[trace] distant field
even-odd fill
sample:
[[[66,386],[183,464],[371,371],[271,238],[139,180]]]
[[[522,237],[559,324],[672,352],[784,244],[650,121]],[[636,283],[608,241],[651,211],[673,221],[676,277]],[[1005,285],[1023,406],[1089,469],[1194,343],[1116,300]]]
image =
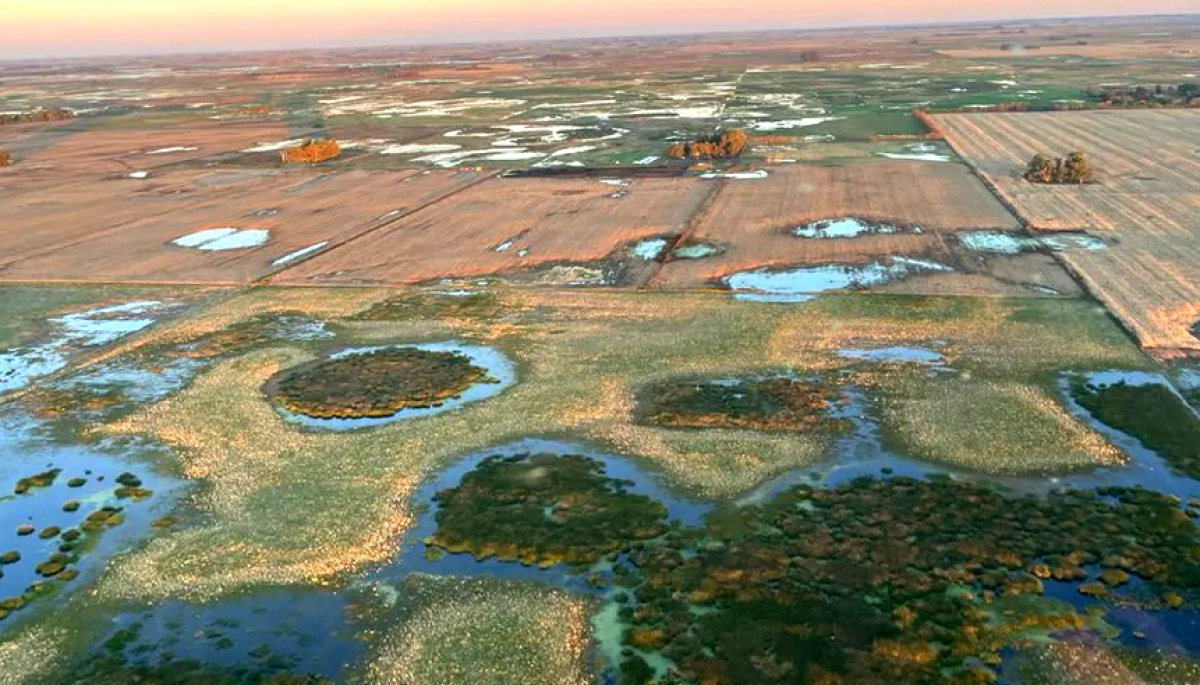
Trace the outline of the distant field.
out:
[[[23,209],[30,217],[45,216],[33,237],[29,236],[28,219],[0,227],[0,237],[12,232],[17,249],[0,256],[0,279],[118,282],[179,282],[242,283],[255,280],[401,216],[406,211],[477,179],[475,174],[406,171],[380,172],[350,171],[319,174],[304,170],[256,173],[233,171],[173,174],[162,178],[109,180],[96,183],[97,204],[77,205],[79,186],[72,202],[66,187],[33,194]],[[177,246],[172,241],[202,230],[269,231],[265,243],[227,251],[208,251]],[[73,209],[77,222],[64,222],[62,212],[37,213],[38,201],[48,198]],[[114,207],[114,212],[96,211],[96,207]]]
[[[682,234],[689,218],[715,186],[699,179],[635,179],[624,185],[609,185],[595,179],[492,179],[457,194],[452,201],[440,203],[406,218],[362,240],[288,270],[274,280],[286,283],[415,283],[448,277],[469,277],[509,272],[562,262],[589,262],[602,259],[640,239]]]
[[[1145,111],[1003,114],[956,114],[936,116],[953,146],[1014,206],[1031,227],[1041,230],[1088,230],[1109,243],[1108,249],[1063,253],[1062,260],[1079,274],[1091,290],[1133,331],[1146,348],[1167,352],[1174,350],[1200,350],[1200,340],[1188,331],[1200,316],[1200,110],[1159,110]],[[1061,156],[1073,150],[1083,151],[1093,162],[1099,181],[1087,187],[1035,186],[1019,178],[1026,161],[1039,151]]]
[[[833,263],[863,263],[892,254],[933,258],[945,262],[953,259],[943,233],[969,229],[1018,229],[1018,221],[961,165],[944,163],[880,162],[834,167],[787,166],[774,168],[766,179],[728,182],[688,234],[688,241],[711,243],[725,248],[722,255],[693,260],[675,260],[666,264],[653,283],[657,287],[674,289],[702,286],[732,272],[764,266]],[[907,227],[904,232],[839,239],[799,238],[789,232],[812,221],[849,217]]]

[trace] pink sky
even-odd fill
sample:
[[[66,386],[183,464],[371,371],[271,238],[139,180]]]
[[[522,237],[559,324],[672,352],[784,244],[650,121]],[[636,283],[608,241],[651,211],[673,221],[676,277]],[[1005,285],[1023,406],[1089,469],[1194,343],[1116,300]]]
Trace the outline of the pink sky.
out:
[[[379,45],[523,38],[537,39],[765,28],[810,28],[850,25],[965,21],[981,19],[1197,12],[1196,0],[1151,0],[1135,3],[1124,0],[1014,0],[985,4],[967,0],[908,0],[900,4],[878,0],[753,0],[736,4],[725,0],[188,0],[48,0],[44,2],[12,2],[4,11],[5,40],[0,45],[0,58],[279,48],[342,45]]]

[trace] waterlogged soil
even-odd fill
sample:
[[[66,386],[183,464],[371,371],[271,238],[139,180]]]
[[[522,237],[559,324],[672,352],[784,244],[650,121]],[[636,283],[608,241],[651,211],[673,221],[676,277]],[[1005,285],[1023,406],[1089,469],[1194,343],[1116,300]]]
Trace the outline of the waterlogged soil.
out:
[[[919,274],[954,271],[952,267],[928,260],[905,257],[891,257],[883,261],[859,265],[831,264],[827,265],[798,267],[782,270],[765,268],[735,273],[723,279],[723,284],[734,292],[735,299],[762,302],[802,302],[810,300],[824,292],[849,289],[865,289],[880,286],[892,281]]]
[[[648,387],[640,395],[636,414],[640,424],[677,428],[738,428],[765,431],[846,433],[852,425],[848,419],[835,416],[837,406],[844,401],[836,387],[817,380],[805,380],[785,377],[764,379],[685,380],[662,383]]]
[[[81,657],[72,667],[70,677],[52,681],[55,685],[108,685],[112,683],[155,683],[163,685],[244,685],[251,682],[266,685],[324,685],[343,680],[344,672],[362,659],[366,646],[352,628],[354,607],[344,596],[332,592],[275,590],[204,605],[171,602],[143,611],[122,614],[113,619],[113,628],[98,648]]]
[[[1179,474],[1200,480],[1200,417],[1164,379],[1121,376],[1113,377],[1095,376],[1088,380],[1077,380],[1072,385],[1071,392],[1075,401],[1102,423],[1137,439],[1147,448],[1156,452]]]
[[[35,612],[55,598],[91,580],[112,554],[142,538],[152,529],[152,521],[167,510],[179,489],[178,482],[153,472],[141,463],[152,449],[133,446],[60,444],[38,431],[38,423],[20,411],[8,409],[0,417],[0,450],[9,457],[0,462],[0,599],[1,630],[14,624],[18,615]]]
[[[49,319],[48,324],[50,330],[47,341],[37,344],[0,350],[0,394],[22,388],[37,378],[55,373],[65,368],[73,357],[80,352],[97,349],[152,326],[162,314],[173,309],[175,305],[146,300],[94,308]]]
[[[721,254],[725,251],[723,247],[709,243],[698,242],[694,243],[685,244],[675,248],[671,253],[672,258],[689,260],[700,259]]]
[[[1081,232],[1058,232],[1036,235],[1029,235],[1015,232],[993,231],[973,231],[956,234],[960,243],[968,250],[1012,255],[1030,251],[1047,250],[1057,252],[1106,249],[1108,245],[1101,239]]]
[[[558,565],[587,566],[625,547],[630,541],[653,539],[666,532],[666,507],[649,497],[627,491],[635,482],[607,476],[603,462],[583,455],[542,453],[489,456],[463,477],[460,484],[435,494],[437,531],[426,541],[431,548],[454,554],[468,553],[481,560],[493,558],[546,567]]]
[[[905,233],[922,234],[922,228],[915,226],[908,226],[870,221],[854,217],[846,217],[837,219],[825,219],[808,223],[792,230],[793,235],[803,238],[825,239],[848,238],[853,238],[865,235],[875,235]]]
[[[516,542],[527,557],[501,560],[496,544],[482,556],[466,547],[449,551],[436,540],[445,516],[438,520],[448,492],[461,505],[471,506],[469,499],[459,499],[464,484],[481,482],[481,465],[492,464],[491,473],[537,475],[535,487],[519,482],[483,483],[495,489],[484,496],[497,497],[517,491],[509,485],[529,489],[543,504],[506,501],[515,513],[529,517],[508,522],[464,521],[469,526],[545,526],[553,539],[560,524],[548,517],[560,501],[569,506],[577,501],[612,502],[639,511],[648,527],[657,529],[660,524],[698,526],[713,505],[675,495],[637,461],[580,444],[541,439],[525,439],[473,454],[441,471],[424,483],[411,499],[422,514],[407,536],[398,561],[372,575],[367,584],[395,582],[411,572],[448,576],[482,576],[498,579],[549,583],[576,592],[592,592],[581,564],[569,565],[564,557],[554,564],[540,563],[556,557],[533,558],[538,550],[523,547],[524,539]],[[626,524],[616,521],[615,510],[593,507],[589,514],[618,527]],[[593,568],[606,569],[612,564],[607,557],[598,561]],[[574,482],[557,482],[565,473],[574,476]],[[531,466],[530,458],[535,455],[541,466]],[[589,556],[598,550],[599,544],[588,551]]]
[[[275,398],[280,405],[291,412],[318,419],[389,418],[406,409],[428,409],[443,406],[446,401],[460,399],[463,393],[476,384],[501,382],[490,375],[487,368],[473,364],[471,358],[461,353],[412,347],[396,347],[347,352],[288,372],[275,385]]]
[[[862,479],[831,489],[797,486],[764,506],[716,511],[701,530],[676,530],[661,544],[634,545],[628,569],[616,581],[627,589],[620,606],[627,624],[624,641],[633,650],[660,655],[688,681],[717,683],[826,682],[868,683],[885,673],[889,683],[990,683],[1003,646],[1043,639],[1056,632],[1099,628],[1090,617],[1077,613],[1069,604],[1043,599],[1044,579],[1071,581],[1086,592],[1099,583],[1111,597],[1124,595],[1113,570],[1153,582],[1158,600],[1126,599],[1172,603],[1200,588],[1200,531],[1170,497],[1142,490],[1064,491],[1016,500],[988,487],[942,480]],[[620,664],[624,682],[641,682],[656,669],[635,651]]]

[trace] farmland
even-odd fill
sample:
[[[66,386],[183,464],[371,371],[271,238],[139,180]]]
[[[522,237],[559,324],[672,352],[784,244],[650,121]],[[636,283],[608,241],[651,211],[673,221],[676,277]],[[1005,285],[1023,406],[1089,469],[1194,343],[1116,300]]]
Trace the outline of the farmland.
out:
[[[1183,104],[1112,107],[1101,92],[1199,81],[1200,19],[1155,17],[207,55],[0,64],[0,144],[15,160],[0,171],[0,682],[22,685],[455,685],[461,683],[802,685],[1106,683],[1164,685],[1200,682],[1200,487],[1193,417],[1200,405],[1200,111]],[[1097,171],[1092,185],[1030,184],[1021,175],[1035,152],[1062,158],[1078,148]],[[740,140],[746,149],[673,159],[685,142]],[[284,156],[308,140],[336,141],[338,156]]]
[[[1200,143],[1200,111],[1152,111],[1005,114],[989,115],[957,114],[936,117],[955,146],[989,180],[1032,228],[1039,231],[1085,230],[1106,242],[1107,249],[1064,253],[1061,258],[1146,347],[1167,354],[1200,349],[1200,342],[1188,330],[1200,317],[1200,247],[1197,243],[1200,209],[1200,159],[1194,152]],[[1097,183],[1081,187],[1033,186],[1020,178],[1020,171],[1034,153],[1046,150],[1085,150],[1098,172]]]
[[[495,179],[458,194],[453,199],[399,221],[350,246],[287,271],[276,280],[289,283],[369,283],[410,284],[450,277],[470,277],[538,267],[544,264],[598,262],[640,240],[681,235],[688,219],[715,186],[694,179],[680,180],[637,179],[607,183],[590,180]]]

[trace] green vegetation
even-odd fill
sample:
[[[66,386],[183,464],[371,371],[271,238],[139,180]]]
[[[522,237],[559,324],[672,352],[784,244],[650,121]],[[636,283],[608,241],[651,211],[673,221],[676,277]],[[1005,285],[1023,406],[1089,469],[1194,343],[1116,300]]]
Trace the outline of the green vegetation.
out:
[[[579,455],[537,454],[487,458],[463,478],[461,485],[436,493],[438,529],[426,544],[453,553],[469,552],[480,560],[490,558],[546,566],[562,563],[585,566],[625,547],[631,541],[652,539],[665,533],[666,508],[647,496],[626,492],[632,483],[606,477],[602,461]]]
[[[1100,387],[1079,383],[1072,385],[1072,393],[1076,400],[1098,420],[1139,440],[1148,448],[1159,453],[1177,473],[1200,480],[1200,422],[1192,411],[1167,386],[1156,384],[1134,385],[1123,383]]]
[[[384,300],[358,315],[356,319],[366,321],[398,321],[423,318],[432,319],[450,319],[465,318],[469,319],[490,318],[500,314],[503,310],[496,296],[489,291],[478,291],[466,293],[442,294],[437,292],[421,291],[406,294]]]
[[[14,489],[15,494],[24,494],[33,488],[43,488],[48,487],[54,483],[62,469],[55,468],[32,476],[19,479]]]
[[[637,662],[652,654],[678,668],[683,681],[724,685],[799,682],[804,683],[985,684],[994,680],[986,666],[999,664],[1001,648],[1043,641],[1051,632],[1102,627],[1098,620],[1042,595],[1042,578],[1078,583],[1081,590],[1096,586],[1126,602],[1136,601],[1121,584],[1104,585],[1095,579],[1136,575],[1157,588],[1174,588],[1191,597],[1200,586],[1200,531],[1169,497],[1145,490],[1110,487],[1095,492],[1067,491],[1016,500],[988,488],[941,479],[925,481],[902,478],[881,481],[863,478],[833,490],[799,486],[762,507],[722,509],[710,516],[705,530],[673,530],[662,543],[635,544],[628,567],[618,567],[618,581],[631,588],[634,601],[620,610],[627,624],[625,682],[643,684],[649,671]]]
[[[365,352],[322,361],[293,371],[279,381],[276,392],[279,402],[289,411],[317,418],[354,418],[391,416],[405,409],[433,407],[454,398],[477,383],[495,382],[484,368],[473,365],[467,356],[452,352],[425,351],[411,346]]]
[[[1094,182],[1094,171],[1082,152],[1071,152],[1066,158],[1052,158],[1040,153],[1036,154],[1030,161],[1024,174],[1024,178],[1031,183],[1044,184],[1085,184]]]
[[[638,407],[638,422],[650,425],[692,428],[744,428],[767,431],[810,431],[845,432],[851,427],[849,419],[830,418],[828,414],[839,394],[833,387],[816,381],[805,381],[788,378],[732,381],[679,381],[656,384],[643,392]]]

